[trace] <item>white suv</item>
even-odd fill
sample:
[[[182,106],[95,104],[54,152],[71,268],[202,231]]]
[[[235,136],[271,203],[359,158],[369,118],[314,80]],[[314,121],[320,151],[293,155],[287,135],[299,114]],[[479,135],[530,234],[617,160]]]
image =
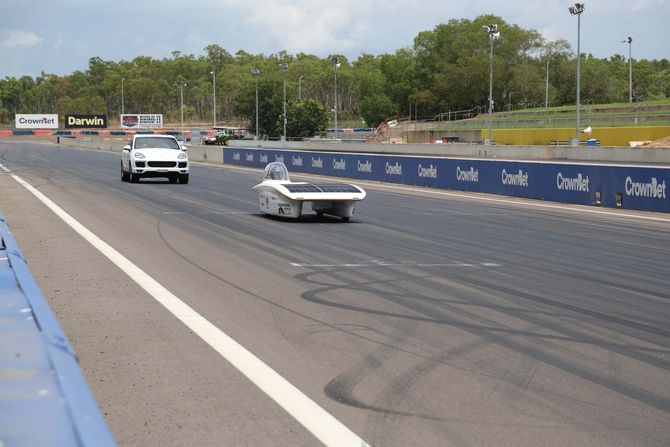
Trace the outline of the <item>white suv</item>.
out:
[[[176,138],[169,135],[147,134],[134,135],[130,143],[123,148],[121,160],[121,181],[139,182],[140,177],[167,177],[171,183],[178,183],[186,184],[189,180],[189,166],[188,157],[185,146],[180,145]]]

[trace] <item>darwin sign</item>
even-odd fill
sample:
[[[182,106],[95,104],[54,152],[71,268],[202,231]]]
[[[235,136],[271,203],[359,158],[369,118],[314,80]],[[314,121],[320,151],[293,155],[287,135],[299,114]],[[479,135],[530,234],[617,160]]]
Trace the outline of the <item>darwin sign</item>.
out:
[[[107,128],[107,115],[65,115],[65,129],[102,129]]]

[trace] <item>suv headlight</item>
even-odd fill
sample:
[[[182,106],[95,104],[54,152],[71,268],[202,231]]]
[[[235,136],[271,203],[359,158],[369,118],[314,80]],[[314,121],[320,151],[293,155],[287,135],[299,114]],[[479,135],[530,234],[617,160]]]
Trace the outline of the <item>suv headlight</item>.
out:
[[[181,153],[178,155],[178,159],[183,160],[187,159],[187,154],[185,153]]]
[[[139,159],[144,159],[145,157],[145,155],[143,153],[139,152],[135,152],[134,154],[134,158]]]

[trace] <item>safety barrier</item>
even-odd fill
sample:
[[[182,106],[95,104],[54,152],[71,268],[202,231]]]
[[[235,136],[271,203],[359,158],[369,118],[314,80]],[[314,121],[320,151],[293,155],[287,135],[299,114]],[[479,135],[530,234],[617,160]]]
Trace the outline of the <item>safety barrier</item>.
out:
[[[140,134],[147,134],[158,133],[176,136],[181,136],[183,131],[165,130],[167,129],[144,130],[90,130],[86,129],[76,130],[26,130],[17,129],[13,130],[0,131],[0,136],[86,136],[118,136]],[[185,130],[182,134],[189,138],[192,132],[189,130]]]
[[[13,237],[3,217],[0,213],[0,347],[0,363],[2,370],[0,377],[0,445],[45,446],[114,446],[115,442],[83,377],[75,354],[57,320],[37,286]]]
[[[554,162],[510,161],[363,154],[222,147],[224,163],[260,168],[273,161],[282,161],[292,171],[446,189],[487,193],[568,203],[661,212],[670,212],[667,186],[670,182],[670,167],[650,167],[623,165],[585,164]]]

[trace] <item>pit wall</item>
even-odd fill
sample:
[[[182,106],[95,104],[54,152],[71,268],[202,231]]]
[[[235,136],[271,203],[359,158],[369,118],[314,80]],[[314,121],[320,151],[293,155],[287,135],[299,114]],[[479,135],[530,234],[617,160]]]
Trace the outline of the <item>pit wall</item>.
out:
[[[58,143],[62,146],[94,149],[113,152],[121,153],[126,141],[121,141],[98,139],[88,139],[64,138],[60,137]],[[223,152],[220,146],[195,146],[187,145],[188,149],[189,158],[194,161],[207,161],[217,163],[223,163]]]
[[[661,212],[670,212],[669,191],[666,186],[670,183],[670,167],[650,167],[595,165],[553,162],[507,161],[365,154],[246,148],[223,148],[223,163],[258,168],[264,168],[269,162],[278,161],[285,163],[290,172],[299,172],[455,190],[487,193],[576,204]]]
[[[398,144],[356,143],[325,141],[313,141],[297,142],[233,140],[229,142],[230,147],[298,150],[309,151],[328,151],[352,153],[369,153],[393,155],[414,155],[471,158],[507,159],[520,160],[543,160],[552,161],[565,160],[591,162],[641,163],[670,165],[670,148],[646,148],[612,147],[599,146],[595,147],[586,146],[578,147],[541,145],[543,146],[491,146],[479,144],[458,143],[454,144]]]

